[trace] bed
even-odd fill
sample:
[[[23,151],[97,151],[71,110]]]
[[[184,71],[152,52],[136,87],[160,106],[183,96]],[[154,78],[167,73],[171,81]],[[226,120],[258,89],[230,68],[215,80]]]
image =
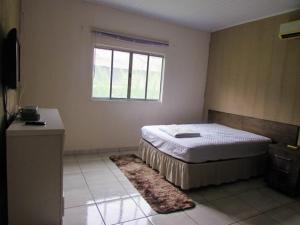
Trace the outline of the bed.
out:
[[[272,141],[294,144],[297,140],[298,127],[293,125],[258,119],[231,114],[209,110],[208,115],[209,124],[199,124],[179,125],[191,129],[199,131],[202,137],[188,138],[176,138],[164,133],[160,126],[146,126],[142,128],[142,136],[139,147],[139,154],[143,161],[161,174],[170,182],[184,190],[215,184],[216,185],[257,176],[264,174],[267,164],[267,158],[268,144]]]

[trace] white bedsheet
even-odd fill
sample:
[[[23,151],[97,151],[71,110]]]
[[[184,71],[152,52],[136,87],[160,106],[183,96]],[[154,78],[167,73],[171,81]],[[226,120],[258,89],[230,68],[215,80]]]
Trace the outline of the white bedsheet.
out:
[[[165,126],[160,126],[160,130],[176,138],[190,138],[199,137],[201,136],[199,132],[197,132],[197,130],[183,128],[182,126],[178,125],[167,125]]]
[[[254,156],[266,153],[268,149],[268,143],[272,141],[268,138],[263,136],[217,124],[185,124],[181,125],[177,125],[184,128],[196,130],[201,134],[201,137],[193,138],[175,138],[160,130],[160,127],[166,125],[160,125],[146,126],[142,127],[142,137],[154,146],[161,151],[178,159],[180,159],[186,162],[195,163],[246,157]]]

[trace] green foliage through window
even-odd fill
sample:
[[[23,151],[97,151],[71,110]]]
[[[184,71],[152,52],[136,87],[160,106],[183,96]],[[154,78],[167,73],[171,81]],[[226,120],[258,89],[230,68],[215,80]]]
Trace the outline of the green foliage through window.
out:
[[[94,59],[93,84],[92,97],[96,98],[117,99],[151,100],[160,100],[161,88],[163,65],[164,57],[145,53],[138,53],[127,51],[110,49],[94,48]]]

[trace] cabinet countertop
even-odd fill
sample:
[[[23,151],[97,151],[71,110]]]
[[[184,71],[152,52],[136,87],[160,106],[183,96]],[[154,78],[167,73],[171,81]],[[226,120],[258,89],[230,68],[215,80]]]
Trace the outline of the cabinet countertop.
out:
[[[42,126],[31,126],[25,125],[24,121],[17,120],[12,123],[6,131],[7,136],[17,136],[38,135],[48,135],[63,134],[65,130],[64,125],[57,109],[54,109],[40,108],[39,111],[40,116],[40,120],[46,122],[46,125]]]

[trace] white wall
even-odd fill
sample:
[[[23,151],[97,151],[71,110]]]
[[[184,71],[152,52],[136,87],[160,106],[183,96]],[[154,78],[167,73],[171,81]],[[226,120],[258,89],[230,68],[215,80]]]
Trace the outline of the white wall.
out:
[[[22,105],[36,104],[42,107],[53,107],[58,108],[64,121],[66,129],[66,150],[81,150],[137,146],[140,135],[140,128],[144,125],[154,124],[185,123],[198,122],[202,120],[202,116],[207,65],[210,34],[135,14],[124,12],[96,4],[89,3],[78,0],[23,0],[23,11],[21,40],[22,48],[22,80],[24,92],[22,99]],[[169,41],[170,45],[167,49],[162,103],[152,102],[102,101],[91,101],[91,43],[92,39],[90,31],[91,26],[99,28]]]

